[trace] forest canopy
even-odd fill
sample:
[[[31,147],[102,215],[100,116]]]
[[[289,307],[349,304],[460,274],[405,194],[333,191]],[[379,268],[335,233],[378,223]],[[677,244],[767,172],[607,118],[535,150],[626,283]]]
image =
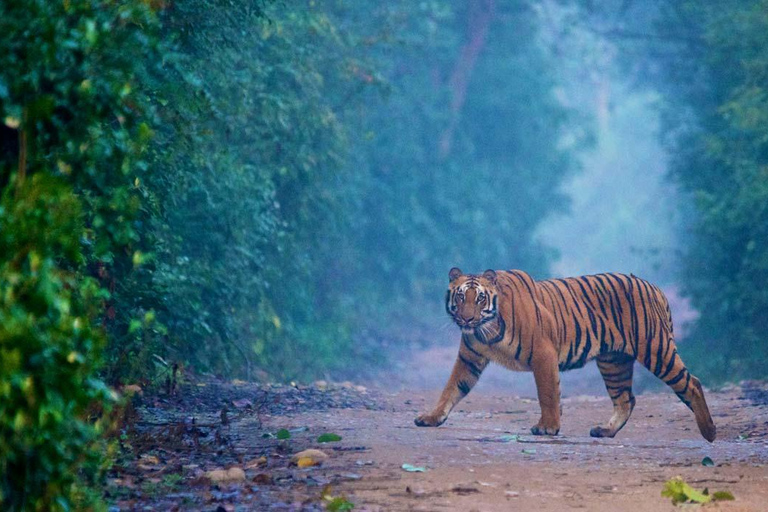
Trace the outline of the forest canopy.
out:
[[[190,1],[155,9],[161,28],[154,57],[144,61],[134,78],[151,126],[141,176],[130,177],[134,195],[142,200],[131,250],[140,255],[141,266],[119,258],[104,263],[103,279],[110,292],[103,320],[111,340],[106,353],[109,380],[145,378],[156,370],[157,360],[189,362],[200,370],[237,375],[311,379],[328,371],[343,370],[358,358],[382,359],[371,340],[392,330],[391,314],[411,302],[439,303],[447,269],[454,265],[522,267],[543,276],[553,255],[532,237],[536,226],[549,212],[563,209],[565,202],[556,185],[573,167],[566,151],[557,145],[569,112],[554,99],[551,57],[537,41],[536,13],[524,3],[469,2],[465,4],[392,2],[375,8],[355,2],[309,2],[307,8],[291,9],[275,2],[247,2],[212,10],[207,2]],[[431,324],[441,309],[427,308],[395,321],[402,330],[412,322]]]

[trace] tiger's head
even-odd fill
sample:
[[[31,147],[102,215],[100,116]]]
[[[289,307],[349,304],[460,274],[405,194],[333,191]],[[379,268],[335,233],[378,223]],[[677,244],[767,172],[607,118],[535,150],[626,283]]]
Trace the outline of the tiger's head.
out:
[[[464,275],[459,268],[453,267],[449,273],[449,286],[446,296],[446,311],[462,329],[469,330],[474,329],[494,319],[498,315],[497,302],[498,296],[496,282],[497,276],[495,270],[487,270],[481,275]]]

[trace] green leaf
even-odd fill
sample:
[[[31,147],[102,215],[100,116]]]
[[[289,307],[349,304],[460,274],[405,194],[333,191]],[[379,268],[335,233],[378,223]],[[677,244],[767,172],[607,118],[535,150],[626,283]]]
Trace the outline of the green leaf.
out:
[[[684,482],[681,477],[676,477],[667,481],[661,493],[662,496],[671,498],[673,504],[683,503],[689,501],[697,503],[708,503],[712,498],[704,493],[697,491]]]
[[[283,428],[283,429],[278,430],[275,435],[277,439],[282,440],[289,439],[291,438],[291,434],[289,430]]]
[[[703,458],[701,462],[703,466],[711,467],[716,465],[715,464],[714,461],[709,457],[707,456]]]
[[[712,494],[712,500],[715,501],[731,501],[735,499],[734,495],[731,492],[727,491],[718,491]]]
[[[326,510],[334,512],[341,512],[353,510],[355,507],[355,505],[343,497],[335,497],[326,504]]]
[[[416,466],[406,463],[402,464],[402,469],[408,472],[426,472],[427,468],[426,467],[422,467]]]
[[[320,443],[324,443],[341,441],[342,437],[334,433],[324,433],[317,438],[317,442]]]

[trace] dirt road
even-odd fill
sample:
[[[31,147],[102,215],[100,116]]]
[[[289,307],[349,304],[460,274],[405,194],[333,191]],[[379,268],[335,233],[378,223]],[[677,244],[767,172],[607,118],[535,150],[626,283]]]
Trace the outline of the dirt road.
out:
[[[434,405],[446,367],[436,352],[427,357],[437,369],[431,378],[425,371],[421,388],[397,375],[367,390],[350,385],[279,386],[225,381],[191,382],[174,395],[144,398],[138,407],[139,422],[110,476],[109,498],[112,510],[286,511],[325,510],[328,502],[323,496],[345,497],[360,511],[494,511],[505,510],[558,511],[574,509],[616,512],[676,510],[669,499],[659,495],[667,480],[679,475],[697,490],[731,491],[736,501],[709,503],[707,509],[756,512],[768,510],[768,385],[756,384],[708,393],[708,401],[718,428],[718,440],[712,445],[701,439],[692,414],[668,389],[640,394],[632,418],[615,439],[595,439],[588,437],[589,428],[610,418],[612,404],[605,393],[590,392],[594,377],[587,368],[580,377],[569,376],[564,392],[562,430],[557,437],[536,437],[528,432],[540,412],[527,376],[493,371],[457,408],[440,428],[416,428],[413,417]],[[331,456],[320,466],[300,468],[290,465],[291,455],[307,448],[319,448]],[[206,476],[211,469],[245,468],[239,481],[214,483]],[[340,442],[321,444],[317,439],[322,432],[341,435]],[[403,463],[425,468],[425,472],[406,472]],[[705,456],[713,459],[714,467],[701,465]],[[290,431],[289,440],[276,435],[283,429]],[[513,388],[524,397],[504,391]]]
[[[697,489],[730,490],[737,500],[706,505],[729,511],[768,511],[768,393],[754,389],[752,400],[746,399],[742,390],[738,388],[708,395],[718,430],[718,440],[712,445],[701,439],[691,413],[669,392],[641,395],[631,420],[615,439],[590,439],[589,428],[608,419],[612,411],[608,397],[579,396],[564,399],[562,433],[555,437],[529,436],[529,428],[537,419],[538,405],[534,400],[487,392],[472,393],[440,428],[416,428],[411,421],[417,412],[427,410],[436,397],[436,391],[402,392],[381,396],[382,410],[348,409],[270,417],[267,423],[277,429],[309,425],[313,431],[337,432],[344,437],[339,447],[365,451],[338,451],[322,469],[304,470],[343,477],[334,492],[346,494],[361,510],[446,510],[469,511],[523,510],[554,511],[581,509],[592,511],[648,511],[675,510],[669,499],[660,496],[665,481],[679,475]],[[425,473],[408,473],[400,467],[405,463],[427,468]],[[703,467],[702,458],[711,457],[716,467]]]

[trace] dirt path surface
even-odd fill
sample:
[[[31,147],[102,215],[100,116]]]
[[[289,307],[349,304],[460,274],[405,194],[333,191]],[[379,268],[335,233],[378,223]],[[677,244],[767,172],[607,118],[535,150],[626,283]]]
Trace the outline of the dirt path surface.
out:
[[[768,511],[768,407],[743,398],[741,390],[710,394],[711,407],[719,427],[719,439],[712,445],[701,439],[691,413],[670,393],[641,395],[631,421],[615,439],[593,439],[588,436],[589,428],[611,416],[609,398],[584,396],[564,399],[562,435],[547,437],[529,436],[529,428],[537,419],[538,405],[535,401],[494,394],[478,394],[468,397],[441,428],[415,428],[411,422],[416,413],[427,409],[436,397],[434,392],[400,393],[388,397],[384,410],[344,410],[320,415],[304,414],[269,419],[272,424],[314,425],[343,435],[342,446],[366,446],[364,453],[343,453],[326,465],[344,472],[359,460],[374,462],[357,471],[362,478],[337,486],[337,491],[348,493],[354,503],[368,510],[449,510],[472,511],[519,510],[560,511],[565,509],[646,511],[674,510],[669,499],[659,496],[665,481],[679,475],[697,489],[730,490],[737,500],[710,505],[726,510]],[[408,473],[400,468],[405,463],[428,468],[425,473]],[[705,456],[714,460],[716,467],[704,467],[701,462]]]
[[[433,390],[387,392],[380,389],[365,390],[348,385],[329,389],[322,385],[295,389],[240,386],[211,390],[221,401],[243,405],[242,400],[266,400],[258,414],[241,412],[234,406],[226,426],[214,426],[222,413],[213,408],[195,420],[207,440],[194,445],[182,431],[173,443],[155,437],[160,446],[145,450],[134,446],[133,462],[158,462],[138,469],[128,463],[114,475],[115,510],[324,510],[329,502],[320,496],[344,496],[359,510],[382,511],[474,511],[519,510],[656,511],[675,510],[669,499],[659,495],[666,480],[679,475],[696,489],[733,492],[736,501],[707,504],[705,508],[732,511],[768,511],[768,392],[763,385],[707,393],[718,430],[718,440],[712,445],[701,439],[692,415],[671,392],[641,394],[631,420],[615,439],[593,439],[588,436],[589,428],[608,419],[612,411],[608,396],[573,396],[564,399],[561,436],[541,437],[529,435],[529,428],[539,418],[537,401],[492,390],[473,391],[456,409],[445,424],[438,428],[417,428],[412,418],[432,405],[439,391]],[[289,465],[290,455],[306,448],[318,448],[330,455],[323,465],[300,469]],[[212,484],[204,475],[213,468],[244,467],[245,481]],[[316,442],[319,435],[328,432],[340,434],[342,441],[324,444]],[[291,438],[282,441],[269,435],[288,428]],[[424,473],[403,471],[403,463],[426,468]],[[703,467],[702,458],[710,457],[716,466]],[[188,412],[193,400],[176,410]],[[151,414],[171,414],[147,408]]]

